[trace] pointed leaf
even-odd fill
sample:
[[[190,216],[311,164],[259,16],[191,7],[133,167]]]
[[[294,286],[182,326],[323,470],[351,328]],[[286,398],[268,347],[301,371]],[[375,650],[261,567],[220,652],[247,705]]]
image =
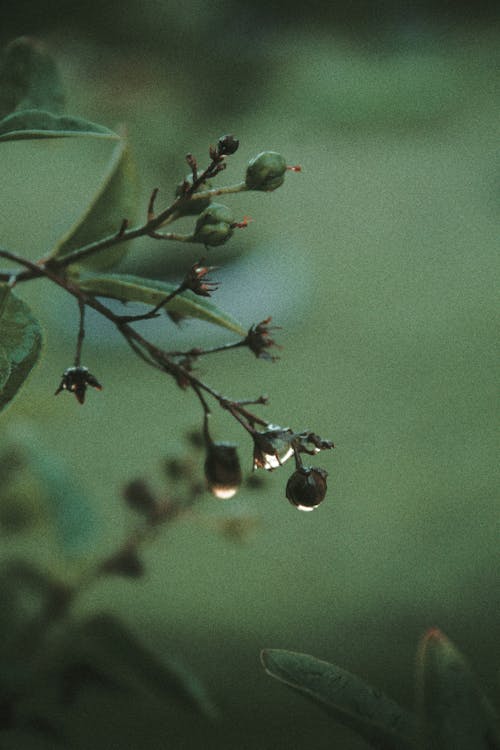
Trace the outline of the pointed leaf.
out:
[[[267,673],[320,705],[342,724],[354,730],[368,742],[381,750],[414,750],[415,746],[416,727],[413,716],[381,692],[375,689],[356,676],[334,665],[305,654],[273,649],[263,651],[261,655],[262,662]]]
[[[85,274],[80,277],[78,284],[83,291],[93,295],[112,298],[128,302],[141,302],[154,306],[158,304],[174,291],[176,285],[152,279],[148,279],[133,275],[115,274]],[[184,316],[198,318],[208,322],[228,329],[240,335],[245,336],[246,332],[237,321],[219,309],[212,303],[188,290],[174,297],[166,306],[167,310]]]
[[[452,643],[435,627],[426,633],[420,645],[417,664],[417,699],[421,725],[421,750],[500,750],[500,733],[498,720],[485,696],[480,691],[464,658]]]
[[[99,615],[88,620],[75,630],[72,648],[73,656],[81,666],[85,657],[96,671],[111,684],[136,692],[138,690],[163,702],[175,698],[209,718],[216,718],[217,709],[198,678],[172,658],[162,659],[144,646],[116,618],[106,615]]]
[[[41,109],[56,113],[62,113],[64,102],[64,92],[58,69],[54,60],[40,41],[29,37],[21,37],[12,41],[5,49],[0,70],[0,118],[16,110]]]
[[[60,240],[50,254],[50,258],[62,258],[72,251],[117,232],[125,218],[132,222],[136,213],[138,189],[135,168],[125,139],[121,138],[114,148],[105,172],[90,204],[77,221]],[[108,269],[116,265],[126,253],[128,248],[127,243],[121,243],[94,255],[79,264],[83,267],[93,269]]]
[[[24,110],[15,112],[0,120],[0,142],[25,139],[34,139],[72,137],[80,136],[105,138],[113,140],[119,139],[119,135],[103,126],[81,118],[63,115],[56,115],[44,110]]]
[[[27,304],[15,296],[9,287],[5,284],[0,284],[0,412],[11,401],[24,382],[40,355],[42,336],[40,326],[32,314]]]

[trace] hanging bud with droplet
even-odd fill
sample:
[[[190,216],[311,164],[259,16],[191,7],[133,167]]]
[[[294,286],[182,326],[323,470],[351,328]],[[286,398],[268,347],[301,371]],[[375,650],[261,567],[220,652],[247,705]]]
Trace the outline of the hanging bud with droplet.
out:
[[[261,468],[269,471],[277,468],[281,466],[293,455],[294,451],[292,442],[294,435],[292,431],[288,428],[284,428],[274,425],[268,425],[268,429],[263,432],[254,431],[253,435],[254,445],[254,469]]]
[[[88,368],[80,366],[75,366],[65,369],[59,386],[55,393],[57,396],[61,391],[65,390],[74,394],[80,404],[84,404],[87,387],[90,386],[97,390],[102,390],[102,386],[93,375],[89,372]]]
[[[236,446],[225,442],[214,442],[210,441],[207,446],[207,451],[205,463],[205,475],[209,491],[216,497],[222,499],[229,499],[235,495],[242,483],[242,472]]]
[[[324,469],[301,466],[299,466],[289,479],[286,488],[286,496],[290,502],[298,509],[304,511],[311,511],[318,507],[325,497],[327,489],[327,473]]]

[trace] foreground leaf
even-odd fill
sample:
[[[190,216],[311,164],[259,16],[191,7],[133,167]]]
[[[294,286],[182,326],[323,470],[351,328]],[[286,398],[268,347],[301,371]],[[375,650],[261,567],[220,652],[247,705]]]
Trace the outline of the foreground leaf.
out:
[[[40,327],[26,303],[16,297],[6,284],[0,284],[0,412],[12,400],[23,384],[40,355],[42,336]]]
[[[115,147],[90,204],[76,222],[60,240],[50,254],[50,258],[62,258],[79,248],[117,232],[125,218],[133,222],[137,207],[138,186],[135,168],[125,139],[121,138]],[[100,270],[112,268],[124,257],[128,248],[128,243],[121,243],[85,259],[80,265],[86,268]]]
[[[334,665],[305,654],[275,649],[262,651],[261,658],[265,669],[268,674],[301,693],[320,705],[342,724],[354,730],[368,742],[381,750],[414,750],[416,731],[414,717],[380,691],[375,689],[356,676]]]
[[[3,564],[0,571],[0,662],[2,666],[0,673],[0,696],[24,691],[32,681],[34,661],[34,655],[44,635],[46,624],[44,616],[49,599],[53,594],[53,581],[41,570],[34,565],[21,559],[14,559]]]
[[[111,274],[86,274],[79,278],[78,285],[83,291],[93,295],[116,299],[127,302],[140,302],[154,306],[158,304],[177,288],[176,285],[152,279],[148,279],[133,275]],[[213,324],[223,327],[243,336],[246,332],[237,321],[211,303],[188,290],[173,298],[166,307],[169,312],[173,312],[183,316],[201,319]]]
[[[64,92],[57,65],[42,43],[38,40],[28,37],[21,37],[12,41],[5,49],[0,70],[0,118],[16,110],[41,109],[56,113],[62,112],[64,104]]]
[[[115,140],[119,138],[117,134],[103,126],[81,118],[63,115],[56,115],[44,110],[22,110],[9,115],[0,121],[0,141],[9,141],[25,139],[34,139],[72,137],[80,136],[105,138]]]
[[[135,692],[140,691],[149,696],[153,696],[162,703],[176,699],[211,719],[217,717],[217,709],[198,678],[174,659],[162,659],[140,643],[130,631],[116,618],[106,615],[99,615],[88,620],[74,629],[71,644],[71,659],[77,663],[81,672],[88,676],[82,668],[85,663],[91,667],[93,680],[101,683],[103,687],[110,686]]]
[[[473,676],[464,658],[451,642],[438,629],[432,628],[424,637],[420,646],[417,665],[417,696],[421,725],[421,750],[498,750],[500,746],[500,736],[498,720],[495,716],[492,708],[476,684]]]
[[[66,560],[84,555],[88,556],[94,549],[99,528],[93,506],[83,487],[79,483],[77,474],[69,468],[60,457],[47,449],[41,436],[28,423],[14,424],[9,427],[9,437],[0,453],[0,472],[4,472],[3,455],[8,459],[17,461],[17,467],[11,478],[4,488],[2,500],[13,502],[20,508],[30,500],[29,507],[36,516],[37,522],[43,524],[47,531],[52,532],[59,550]]]

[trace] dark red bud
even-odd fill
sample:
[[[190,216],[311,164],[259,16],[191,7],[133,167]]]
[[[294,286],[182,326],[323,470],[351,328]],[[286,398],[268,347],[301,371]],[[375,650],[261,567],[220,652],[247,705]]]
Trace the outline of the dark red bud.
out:
[[[205,464],[205,475],[209,489],[213,495],[221,499],[228,499],[234,496],[241,485],[242,479],[242,473],[236,446],[226,443],[216,443],[210,442],[207,448],[207,454]]]
[[[315,509],[324,500],[327,489],[327,473],[323,468],[299,467],[292,475],[288,481],[286,489],[286,496],[291,503],[300,510],[309,511]]]

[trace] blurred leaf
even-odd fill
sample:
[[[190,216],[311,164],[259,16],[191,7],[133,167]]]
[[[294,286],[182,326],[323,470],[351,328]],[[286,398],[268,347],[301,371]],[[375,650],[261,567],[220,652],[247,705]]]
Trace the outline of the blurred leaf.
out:
[[[111,274],[85,274],[78,280],[79,287],[84,291],[96,296],[108,297],[129,302],[141,302],[154,306],[158,304],[177,288],[177,285],[153,279],[148,279],[133,275]],[[240,335],[245,335],[246,331],[234,319],[211,303],[188,290],[173,298],[165,308],[172,312],[188,317],[195,317],[228,329]]]
[[[416,727],[414,717],[380,691],[372,687],[356,676],[336,666],[308,655],[284,650],[270,650],[262,651],[261,658],[265,669],[268,674],[303,694],[322,707],[342,724],[354,730],[368,742],[381,750],[410,750],[415,748]]]
[[[80,136],[105,138],[113,140],[117,140],[120,136],[103,126],[81,118],[63,115],[59,116],[43,110],[23,110],[9,115],[0,121],[0,142],[25,139],[36,139],[70,137]]]
[[[51,258],[62,258],[72,251],[117,232],[125,218],[132,222],[136,213],[138,188],[135,167],[125,139],[121,138],[114,149],[104,174],[89,206],[76,222],[60,240],[50,254]],[[99,270],[113,268],[127,252],[128,243],[121,243],[94,255],[83,261],[80,265],[86,268]]]
[[[32,314],[27,304],[15,296],[9,287],[5,284],[0,284],[0,412],[11,401],[26,379],[39,357],[41,348],[42,336],[40,326]]]
[[[49,599],[53,596],[54,590],[52,579],[34,565],[23,560],[12,560],[0,569],[0,661],[1,665],[0,676],[0,695],[16,694],[19,690],[23,690],[32,682],[34,665],[33,656],[44,635],[46,624],[42,615]]]
[[[498,720],[485,696],[480,691],[464,658],[448,638],[434,627],[426,633],[420,645],[417,666],[417,694],[422,736],[422,750],[498,750],[500,746],[500,734]]]
[[[67,557],[71,557],[90,554],[94,549],[98,528],[91,501],[79,483],[74,471],[69,468],[57,457],[40,448],[33,457],[32,466],[38,477],[43,487],[50,516],[54,525],[57,540],[63,553]]]
[[[10,493],[21,492],[20,501],[23,501],[22,492],[27,487],[31,489],[33,507],[42,517],[43,522],[54,530],[56,541],[65,558],[87,555],[94,549],[98,528],[93,507],[89,498],[79,483],[77,475],[64,462],[60,457],[47,450],[42,439],[30,425],[13,423],[9,429],[9,437],[3,453],[16,455],[21,467],[16,473],[14,480],[6,487]]]
[[[100,615],[92,618],[73,629],[73,639],[70,645],[70,657],[81,667],[85,663],[91,666],[94,674],[99,674],[101,682],[106,682],[134,692],[138,690],[147,695],[156,697],[160,702],[170,701],[175,698],[208,718],[212,719],[217,716],[217,709],[198,678],[172,658],[161,658],[145,647],[116,618],[106,615]]]
[[[55,113],[62,112],[64,104],[64,92],[57,65],[42,43],[38,40],[27,37],[21,37],[12,41],[5,49],[0,70],[0,118],[16,110],[42,109]]]

